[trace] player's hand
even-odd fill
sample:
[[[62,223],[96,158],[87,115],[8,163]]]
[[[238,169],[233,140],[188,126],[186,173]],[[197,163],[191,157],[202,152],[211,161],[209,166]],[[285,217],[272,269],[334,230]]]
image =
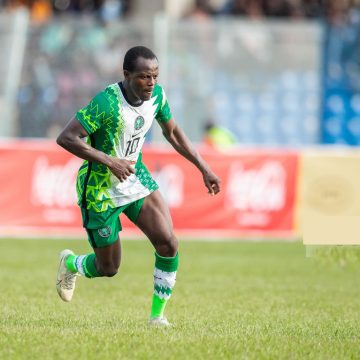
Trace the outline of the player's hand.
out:
[[[203,171],[203,178],[205,185],[207,187],[209,195],[213,196],[220,192],[220,179],[210,170],[205,170],[207,171]]]
[[[120,181],[121,182],[125,181],[130,175],[135,173],[135,170],[133,166],[136,162],[123,159],[116,158],[112,158],[111,164],[112,165],[108,166],[110,170]]]

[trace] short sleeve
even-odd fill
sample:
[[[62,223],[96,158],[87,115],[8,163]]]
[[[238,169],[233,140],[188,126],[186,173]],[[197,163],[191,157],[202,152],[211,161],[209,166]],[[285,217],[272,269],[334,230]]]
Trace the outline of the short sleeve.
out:
[[[172,117],[172,116],[169,104],[168,103],[167,98],[165,94],[165,92],[159,85],[160,99],[160,104],[159,108],[155,117],[157,121],[162,122],[168,122]]]
[[[79,110],[76,114],[76,118],[83,126],[89,135],[93,133],[101,127],[103,120],[109,117],[111,113],[109,107],[109,102],[104,92],[101,92],[94,97],[87,106]]]

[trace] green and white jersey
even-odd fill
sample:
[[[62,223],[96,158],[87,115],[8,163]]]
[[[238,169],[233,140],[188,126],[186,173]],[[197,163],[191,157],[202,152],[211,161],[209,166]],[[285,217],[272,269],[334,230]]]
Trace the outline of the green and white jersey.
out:
[[[168,122],[172,116],[164,91],[158,83],[154,88],[151,99],[143,102],[140,106],[133,106],[127,101],[121,84],[116,83],[109,86],[93,98],[87,106],[77,112],[76,118],[82,125],[89,135],[86,140],[91,146],[109,155],[123,159],[136,161],[134,173],[121,183],[106,166],[98,163],[85,161],[78,171],[77,186],[78,202],[82,207],[99,212],[105,211],[109,208],[119,207],[135,201],[148,195],[158,187],[141,161],[141,150],[145,140],[145,135],[150,128],[154,119],[160,122]]]

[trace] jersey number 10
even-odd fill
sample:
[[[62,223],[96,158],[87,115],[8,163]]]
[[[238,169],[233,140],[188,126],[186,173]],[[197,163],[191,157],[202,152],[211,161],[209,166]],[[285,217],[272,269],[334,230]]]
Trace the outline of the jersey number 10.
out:
[[[129,141],[127,141],[127,146],[125,156],[126,157],[136,152],[139,142],[140,138],[140,136]]]

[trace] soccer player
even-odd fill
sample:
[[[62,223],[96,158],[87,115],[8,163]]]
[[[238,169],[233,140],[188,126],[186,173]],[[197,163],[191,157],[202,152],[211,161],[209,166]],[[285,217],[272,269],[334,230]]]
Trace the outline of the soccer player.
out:
[[[158,59],[151,50],[142,46],[136,46],[126,52],[123,63],[124,80],[109,86],[94,97],[87,106],[79,110],[75,116],[66,126],[57,139],[58,144],[73,154],[85,160],[78,173],[77,182],[78,204],[81,209],[83,224],[94,253],[76,256],[70,249],[61,251],[56,287],[59,295],[63,301],[70,301],[73,295],[77,275],[82,275],[88,278],[106,276],[110,277],[116,274],[120,265],[121,253],[119,233],[122,229],[119,216],[122,212],[148,237],[155,249],[154,290],[149,324],[164,326],[170,325],[164,315],[164,310],[175,284],[178,265],[178,241],[173,232],[172,223],[169,211],[159,191],[157,185],[142,162],[141,150],[147,133],[155,118],[161,127],[164,136],[177,151],[196,166],[200,171],[209,194],[214,195],[220,191],[220,181],[193,147],[186,136],[173,119],[164,90],[157,82],[159,71]]]

